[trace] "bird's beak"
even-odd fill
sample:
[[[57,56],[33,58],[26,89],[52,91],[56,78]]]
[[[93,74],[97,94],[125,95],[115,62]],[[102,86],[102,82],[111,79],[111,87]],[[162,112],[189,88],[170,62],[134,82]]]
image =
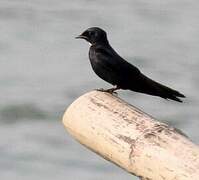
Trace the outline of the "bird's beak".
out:
[[[79,39],[83,39],[88,40],[88,38],[87,37],[83,35],[80,35],[74,38]]]

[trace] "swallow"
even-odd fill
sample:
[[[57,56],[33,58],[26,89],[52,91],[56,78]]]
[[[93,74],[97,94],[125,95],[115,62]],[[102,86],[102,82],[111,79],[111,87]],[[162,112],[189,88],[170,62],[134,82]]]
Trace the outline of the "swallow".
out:
[[[97,75],[102,79],[107,82],[111,84],[116,87],[108,89],[101,89],[101,91],[113,93],[117,90],[121,89],[125,90],[129,90],[149,95],[156,96],[166,99],[174,100],[175,101],[182,102],[181,98],[186,98],[183,94],[173,89],[159,83],[151,79],[146,76],[136,67],[128,62],[119,55],[111,46],[107,38],[107,33],[102,29],[98,27],[91,27],[86,30],[80,35],[75,38],[83,39],[89,42],[91,46],[89,50],[89,57],[92,68]]]

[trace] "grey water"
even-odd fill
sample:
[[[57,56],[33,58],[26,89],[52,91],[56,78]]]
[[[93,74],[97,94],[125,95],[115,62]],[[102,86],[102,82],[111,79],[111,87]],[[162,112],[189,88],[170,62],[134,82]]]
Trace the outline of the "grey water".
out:
[[[62,180],[99,180],[103,179],[126,180],[132,180],[133,176],[104,160],[77,143],[72,137],[68,135],[63,126],[61,120],[64,112],[71,102],[84,93],[99,87],[111,87],[107,83],[99,79],[91,69],[88,58],[88,52],[89,44],[83,41],[73,39],[89,26],[99,26],[107,31],[110,42],[114,48],[118,52],[130,62],[137,66],[147,75],[154,79],[178,90],[187,96],[183,104],[178,103],[127,91],[119,91],[119,96],[160,120],[175,126],[185,132],[194,142],[199,143],[199,108],[199,97],[198,93],[199,83],[199,2],[192,0],[169,0],[165,1],[153,0],[127,0],[121,1],[111,0],[107,1],[73,0],[36,0],[32,1],[18,0],[0,0],[0,7],[0,138],[0,180],[7,180],[42,180],[46,179],[51,180],[57,179]]]

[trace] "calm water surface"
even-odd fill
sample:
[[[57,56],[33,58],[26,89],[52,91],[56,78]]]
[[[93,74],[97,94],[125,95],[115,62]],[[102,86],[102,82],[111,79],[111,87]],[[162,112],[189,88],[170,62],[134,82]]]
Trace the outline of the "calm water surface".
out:
[[[83,41],[78,41],[73,38],[89,26],[100,26],[106,30],[112,46],[126,59],[140,68],[146,74],[155,79],[183,92],[187,97],[183,104],[167,101],[157,98],[126,91],[120,91],[119,96],[155,117],[171,124],[181,129],[199,144],[199,123],[198,119],[199,113],[199,98],[198,94],[199,84],[199,22],[199,5],[198,1],[172,0],[161,2],[157,0],[148,1],[144,0],[105,1],[73,0],[36,0],[32,1],[18,0],[0,0],[0,84],[1,88],[0,99],[0,180],[13,180],[17,179],[24,180],[56,180],[100,180],[104,179],[125,180],[133,180],[132,176],[89,151],[71,138],[66,132],[61,122],[64,111],[71,102],[82,94],[93,89],[101,87],[111,87],[98,78],[91,69],[88,59],[88,51],[89,45]]]

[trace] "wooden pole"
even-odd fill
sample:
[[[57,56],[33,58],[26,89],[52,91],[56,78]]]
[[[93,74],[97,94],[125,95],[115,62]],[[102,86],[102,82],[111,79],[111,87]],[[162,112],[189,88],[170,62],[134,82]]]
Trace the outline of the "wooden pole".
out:
[[[176,129],[158,121],[140,110],[117,97],[110,94],[97,91],[92,91],[82,96],[72,103],[65,113],[63,119],[63,123],[68,132],[81,143],[104,158],[116,164],[127,171],[145,180],[199,180],[199,147],[192,142],[180,133]]]

